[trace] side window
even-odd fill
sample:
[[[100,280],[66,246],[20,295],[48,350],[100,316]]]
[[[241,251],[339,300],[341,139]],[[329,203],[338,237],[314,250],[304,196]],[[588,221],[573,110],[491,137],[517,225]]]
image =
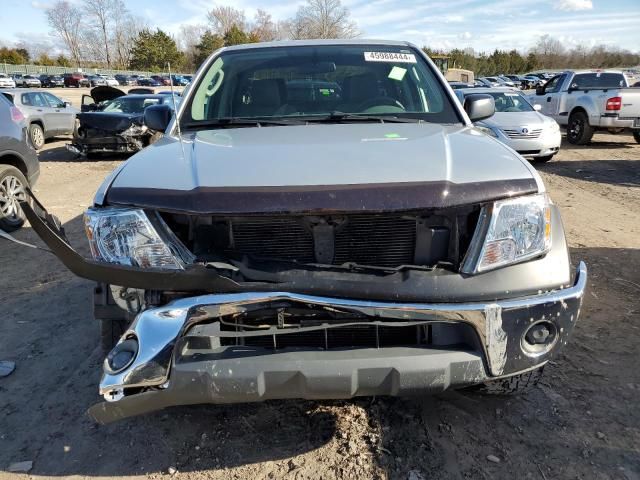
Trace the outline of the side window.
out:
[[[64,105],[64,103],[61,99],[50,93],[46,92],[42,92],[43,97],[44,96],[50,107],[55,108],[61,108],[61,105]]]
[[[558,92],[565,78],[564,74],[552,78],[546,85],[545,88],[545,93],[554,93]]]
[[[22,104],[37,107],[49,107],[45,100],[43,96],[39,93],[29,93],[27,94],[23,94],[22,99]],[[25,101],[26,98],[26,103]]]

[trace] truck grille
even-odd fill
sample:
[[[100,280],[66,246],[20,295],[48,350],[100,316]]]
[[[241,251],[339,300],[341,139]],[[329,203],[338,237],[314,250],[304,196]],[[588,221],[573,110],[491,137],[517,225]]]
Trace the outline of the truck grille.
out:
[[[542,129],[533,129],[517,128],[515,129],[502,129],[505,135],[512,139],[535,139],[539,138],[542,132]],[[528,130],[525,132],[522,130]]]
[[[349,263],[390,267],[413,264],[415,255],[416,231],[416,219],[411,217],[383,215],[353,215],[335,220],[333,229],[327,241],[333,244],[334,254],[327,260],[318,257],[313,230],[307,219],[298,217],[260,218],[232,220],[232,251],[257,257],[281,259],[309,263],[324,263],[338,265]]]

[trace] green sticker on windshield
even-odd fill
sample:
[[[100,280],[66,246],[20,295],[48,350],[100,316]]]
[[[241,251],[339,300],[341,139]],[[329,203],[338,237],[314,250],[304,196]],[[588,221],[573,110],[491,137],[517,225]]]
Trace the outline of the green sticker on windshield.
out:
[[[402,81],[407,71],[407,70],[401,67],[395,66],[391,69],[391,70],[387,78],[398,81]]]
[[[400,138],[400,135],[396,133],[389,133],[384,135],[386,139],[387,138],[391,138],[389,139],[396,138]]]

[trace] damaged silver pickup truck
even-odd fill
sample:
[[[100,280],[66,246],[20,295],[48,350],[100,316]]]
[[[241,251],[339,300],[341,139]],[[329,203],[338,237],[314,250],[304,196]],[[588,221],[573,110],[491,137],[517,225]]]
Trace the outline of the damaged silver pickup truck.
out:
[[[241,402],[289,398],[330,399],[377,395],[415,395],[475,385],[494,393],[514,393],[535,382],[548,360],[566,343],[579,315],[587,277],[584,263],[572,269],[560,215],[534,168],[514,151],[474,128],[471,122],[492,116],[495,107],[491,95],[468,95],[462,106],[432,62],[417,48],[404,42],[353,41],[282,42],[229,47],[215,52],[199,71],[175,116],[166,104],[146,108],[145,124],[167,135],[127,160],[104,181],[84,219],[93,259],[86,259],[71,248],[58,221],[32,197],[22,205],[33,228],[70,270],[96,282],[95,311],[108,352],[99,389],[105,400],[89,410],[94,419],[104,423],[174,405]]]

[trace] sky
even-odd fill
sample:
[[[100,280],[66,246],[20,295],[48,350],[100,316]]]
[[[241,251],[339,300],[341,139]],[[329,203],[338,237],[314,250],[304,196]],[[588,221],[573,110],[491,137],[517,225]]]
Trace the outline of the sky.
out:
[[[350,10],[352,18],[357,24],[363,38],[407,40],[419,45],[439,49],[462,48],[470,47],[479,52],[515,48],[524,52],[544,33],[559,39],[567,46],[604,44],[613,45],[636,52],[640,52],[640,0],[345,0],[341,0]],[[233,0],[216,2],[211,0],[125,0],[127,7],[153,28],[158,27],[176,36],[182,23],[199,24],[206,23],[206,12],[217,4],[229,5],[245,10],[248,18],[252,18],[258,7],[268,11],[276,21],[293,16],[304,0]],[[55,1],[51,0],[3,0],[0,12],[0,44],[11,46],[21,41],[49,47],[53,53],[60,53],[60,42],[52,36],[43,11]]]

